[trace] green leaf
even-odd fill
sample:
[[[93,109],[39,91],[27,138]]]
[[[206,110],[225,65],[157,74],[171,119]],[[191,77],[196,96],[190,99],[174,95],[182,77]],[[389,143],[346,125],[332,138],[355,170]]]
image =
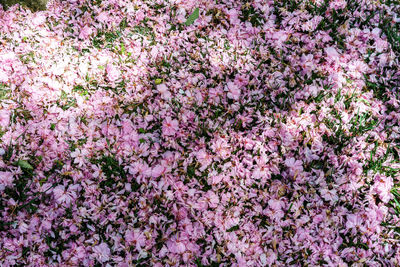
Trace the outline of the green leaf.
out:
[[[187,167],[187,175],[191,178],[193,178],[195,175],[195,166],[193,165],[191,165]]]
[[[23,160],[18,160],[17,165],[24,169],[33,170],[32,164],[31,166],[27,161]]]
[[[227,232],[232,232],[240,229],[239,226],[240,225],[236,225],[234,226],[233,226],[230,228],[225,231]]]
[[[8,147],[5,154],[3,156],[4,160],[8,161],[9,160],[10,160],[13,154],[13,146],[9,145],[11,146],[8,146]]]
[[[192,25],[199,16],[199,8],[196,8],[193,12],[187,19],[185,23],[186,26],[188,26]]]

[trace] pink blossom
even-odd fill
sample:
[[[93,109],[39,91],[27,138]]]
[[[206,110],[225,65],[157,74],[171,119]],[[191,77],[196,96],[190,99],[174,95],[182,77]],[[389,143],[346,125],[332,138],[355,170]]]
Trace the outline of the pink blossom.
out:
[[[36,27],[41,25],[45,23],[46,21],[46,16],[43,14],[35,14],[34,18],[32,20],[32,25]]]
[[[238,22],[239,21],[238,17],[239,17],[238,13],[236,9],[231,9],[227,11],[227,14],[230,21],[230,23],[234,24]]]
[[[85,149],[79,150],[81,149],[76,149],[75,151],[71,153],[71,157],[74,158],[74,163],[77,164],[79,165],[77,166],[83,166],[85,162],[86,158],[89,154],[89,152]]]
[[[362,224],[362,220],[359,215],[355,214],[349,214],[348,216],[347,214],[347,218],[346,227],[349,229],[354,228],[360,226]]]
[[[10,118],[11,112],[8,110],[2,109],[4,110],[0,110],[0,126],[5,128],[6,127],[8,126],[10,122]]]
[[[169,240],[171,241],[167,241],[167,245],[169,252],[173,253],[180,254],[184,253],[186,251],[186,247],[184,243],[180,241],[176,240],[175,241]]]
[[[321,195],[326,201],[330,201],[331,203],[335,203],[339,198],[337,194],[336,190],[332,189],[330,190],[326,189],[322,189],[321,191]]]
[[[93,248],[94,257],[101,263],[107,262],[110,258],[111,253],[110,249],[106,243],[102,243],[94,247]]]
[[[0,171],[0,185],[5,186],[11,186],[14,180],[14,176],[12,172],[8,172]]]
[[[381,200],[385,203],[389,202],[389,201],[392,197],[391,192],[390,192],[394,184],[393,181],[392,177],[388,176],[389,177],[382,175],[377,174],[375,178],[375,182],[373,186],[373,190],[377,193]]]
[[[6,72],[5,71],[0,69],[0,83],[7,83],[9,78]]]
[[[227,85],[228,92],[227,96],[232,99],[237,100],[239,100],[240,94],[241,96],[241,91],[239,87],[233,82],[228,82]]]
[[[142,249],[141,248],[145,246],[146,236],[140,230],[136,229],[134,231],[128,230],[125,234],[125,239],[128,243],[132,243],[129,245],[134,245],[138,251]]]
[[[260,256],[260,260],[261,266],[271,266],[277,260],[277,256],[276,253],[271,250],[268,250],[267,253],[262,253]]]
[[[303,171],[303,164],[301,160],[297,160],[294,158],[289,158],[285,160],[285,164],[289,169],[292,174],[293,175],[298,174],[298,173]]]
[[[203,171],[211,164],[212,160],[212,156],[209,154],[203,149],[196,153],[196,156],[198,160],[201,165],[201,166],[200,170]]]
[[[345,0],[334,0],[336,1],[331,1],[329,5],[330,8],[333,9],[339,10],[340,9],[344,9],[346,7],[347,3]]]
[[[230,147],[226,140],[222,138],[217,138],[215,142],[211,145],[211,147],[216,154],[223,159],[227,159],[230,155]]]
[[[179,127],[179,122],[176,120],[171,119],[171,117],[166,117],[163,123],[163,125],[162,129],[163,135],[169,136],[173,136],[178,131]]]
[[[157,84],[157,89],[161,95],[162,98],[166,100],[169,100],[171,97],[171,93],[169,92],[168,87],[164,84],[159,84],[158,86]]]
[[[56,186],[53,190],[54,197],[57,203],[64,204],[67,206],[70,206],[71,202],[76,198],[76,196],[75,192],[67,190],[66,190],[64,186],[60,185],[58,186]]]
[[[79,37],[80,38],[85,40],[86,39],[93,33],[93,29],[90,26],[86,25],[81,29],[81,31]]]
[[[109,63],[106,68],[107,78],[110,82],[114,82],[120,79],[121,73],[119,69],[115,66],[113,64]]]
[[[108,13],[103,11],[104,12],[100,12],[97,16],[96,18],[99,22],[103,23],[107,23],[110,20],[109,15]]]
[[[135,18],[137,22],[139,22],[143,20],[145,16],[145,14],[142,10],[138,10],[138,12],[136,14]]]
[[[24,7],[11,7],[6,11],[0,10],[0,228],[1,266],[133,266],[208,266],[212,265],[255,266],[328,265],[400,266],[400,245],[395,227],[400,224],[400,216],[395,211],[399,179],[400,102],[397,94],[400,71],[396,45],[386,32],[400,21],[394,0],[378,5],[366,0],[353,11],[345,0],[313,0],[291,5],[285,1],[225,1],[223,5],[208,1],[122,1],[114,0],[100,1],[71,0],[52,2],[46,11],[33,13]],[[199,16],[189,27],[185,22],[198,7]],[[21,163],[22,158],[28,158],[32,168]],[[345,19],[336,25],[335,15]]]
[[[328,57],[328,59],[334,60],[335,61],[339,59],[339,54],[335,48],[333,47],[328,47],[324,49],[326,50],[325,51]]]
[[[153,177],[155,178],[159,177],[165,172],[166,168],[164,166],[160,165],[156,165],[152,170],[151,172],[152,176]]]

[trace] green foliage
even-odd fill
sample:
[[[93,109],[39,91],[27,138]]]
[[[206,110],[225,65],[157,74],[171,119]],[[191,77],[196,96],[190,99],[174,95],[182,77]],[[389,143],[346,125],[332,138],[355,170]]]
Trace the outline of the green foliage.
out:
[[[242,12],[241,21],[245,22],[248,21],[255,27],[261,26],[264,22],[264,18],[262,16],[261,12],[260,12],[251,5],[243,5],[241,12]]]
[[[82,96],[88,95],[89,94],[87,89],[86,89],[81,85],[75,85],[72,90],[72,92],[76,92],[80,94]]]
[[[199,8],[196,8],[192,13],[187,19],[184,24],[187,26],[188,26],[192,25],[199,16]]]
[[[9,97],[10,90],[8,88],[5,84],[0,83],[0,101],[6,99],[10,98]]]
[[[392,17],[391,16],[387,16],[383,11],[380,15],[380,18],[379,23],[380,21],[379,27],[386,36],[387,37],[387,41],[391,44],[392,49],[397,53],[400,53],[400,23],[396,23],[394,22]],[[400,7],[399,1],[385,1],[385,3],[389,6],[393,5],[398,7],[396,8]]]
[[[235,225],[235,226],[230,227],[232,228],[227,229],[227,232],[231,232],[239,230],[239,225]]]
[[[45,0],[0,0],[0,4],[7,9],[7,8],[12,6],[16,4],[20,4],[21,5],[29,8],[33,11],[46,10],[47,2],[49,1]]]
[[[113,32],[107,32],[99,31],[97,35],[94,38],[93,36],[92,42],[93,46],[98,49],[105,48],[110,48],[110,49],[114,48],[114,42],[123,35],[122,34],[118,29],[117,31]]]
[[[372,119],[371,114],[367,113],[357,113],[357,115],[352,118],[350,122],[351,126],[349,130],[353,135],[361,135],[368,131],[372,130],[373,129],[378,126],[379,122],[378,119],[373,118]]]
[[[391,191],[391,192],[393,196],[393,200],[389,202],[391,203],[390,204],[395,211],[396,214],[399,215],[400,215],[400,185],[396,186],[398,187],[393,187]],[[398,228],[399,229],[400,231],[400,228]]]
[[[67,94],[65,91],[61,91],[61,95],[59,101],[58,99],[57,104],[61,109],[66,110],[67,110],[72,107],[76,107],[77,105],[77,100],[74,98],[68,95]]]
[[[33,167],[32,166],[28,161],[24,160],[18,160],[17,162],[17,166],[19,166],[24,169],[31,170],[33,170]]]

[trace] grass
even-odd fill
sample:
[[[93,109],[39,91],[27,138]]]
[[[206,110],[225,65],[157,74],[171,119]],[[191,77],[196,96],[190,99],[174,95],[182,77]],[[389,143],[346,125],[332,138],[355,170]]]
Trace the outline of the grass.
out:
[[[391,189],[392,196],[393,194],[393,199],[389,203],[392,207],[394,210],[396,215],[400,215],[400,184],[397,185]],[[400,227],[397,227],[399,232],[400,234]]]
[[[395,23],[393,22],[391,17],[389,16],[385,16],[385,14],[381,13],[380,16],[380,21],[379,28],[381,28],[383,33],[387,36],[387,40],[390,44],[394,52],[398,54],[400,53],[400,23]]]
[[[4,84],[0,83],[0,101],[3,100],[9,99],[10,91],[10,90],[6,84]]]
[[[340,152],[348,145],[355,136],[363,135],[375,129],[381,122],[370,114],[357,112],[348,123],[349,132],[344,131],[345,127],[339,114],[335,113],[333,118],[325,119],[326,126],[334,132],[331,136],[325,135],[323,140]],[[16,199],[20,205],[15,207],[15,211],[26,210],[30,213],[34,213],[41,201],[45,201],[43,197],[46,192],[28,195],[30,181],[34,176],[35,166],[40,163],[41,159],[36,162],[32,159],[26,160],[19,159],[13,165],[21,167],[23,173],[16,181],[15,188],[7,188],[5,192]],[[115,187],[120,177],[123,181],[128,177],[124,167],[114,155],[103,156],[97,159],[91,159],[91,163],[99,165],[106,178],[98,184],[102,189]],[[394,176],[400,171],[391,167],[388,161],[396,151],[388,145],[383,157],[376,158],[377,149],[382,145],[375,141],[374,146],[370,153],[370,157],[364,165],[364,175],[369,172],[385,174],[389,176]],[[125,17],[119,25],[121,31],[109,32],[100,32],[93,38],[92,43],[96,48],[111,48],[121,55],[126,54],[126,49],[123,43],[119,41],[128,23]],[[334,41],[340,48],[344,49],[343,37],[338,34],[338,28],[347,20],[340,12],[334,11],[331,18],[322,20],[318,28],[329,31]],[[343,96],[341,88],[334,96],[330,93],[331,87],[326,86],[317,96],[308,98],[305,103],[315,102],[320,104],[326,97],[334,97],[334,103],[343,102],[347,110],[354,101],[361,101],[354,92]],[[393,24],[390,18],[382,18],[380,26],[395,52],[400,52],[400,28],[398,24]],[[373,82],[365,75],[366,87],[367,91],[373,91],[375,97],[384,101],[389,100],[388,90],[387,86],[379,82]],[[262,15],[252,6],[243,5],[240,20],[248,21],[254,26],[262,25],[263,21]],[[201,174],[197,171],[198,165],[194,163],[187,167],[186,177],[193,179],[197,179],[205,191],[211,189],[206,180],[207,170]],[[275,105],[281,109],[289,110],[292,103],[290,92],[283,92],[276,97]],[[389,203],[396,214],[400,216],[400,185],[398,184],[390,190],[394,198]],[[155,35],[152,29],[146,25],[135,26],[132,33],[140,35],[144,38],[149,38],[155,43]],[[64,111],[76,105],[76,100],[62,91],[58,104]],[[368,249],[367,245],[356,240],[352,240],[347,236],[343,236],[344,242],[341,248],[350,247]],[[226,115],[226,110],[220,106],[210,107],[214,120]],[[57,160],[49,171],[45,172],[46,177],[57,173],[63,168],[63,163]],[[75,85],[72,91],[82,96],[89,96],[89,90],[83,85]],[[286,6],[289,10],[295,10],[302,3],[298,1],[282,1],[281,6]],[[0,84],[0,100],[7,99],[10,93],[9,88],[4,84]],[[208,142],[210,138],[209,129],[203,125],[196,137],[204,137]],[[143,109],[143,103],[130,105],[126,107],[128,114]],[[326,170],[324,161],[313,161],[308,168]],[[15,152],[13,146],[8,146],[6,153],[3,157],[4,161],[10,161]],[[312,6],[312,11],[316,14],[325,14],[327,1],[320,7]],[[30,52],[20,58],[26,64],[34,60],[34,53]],[[31,115],[20,109],[15,116],[26,119],[30,119]],[[87,140],[83,138],[71,145],[71,151],[84,144]],[[171,64],[165,59],[160,62],[159,68],[171,68]],[[173,108],[177,107],[176,113],[179,113],[181,103],[172,99]],[[14,222],[0,221],[0,230]],[[226,231],[230,232],[239,230],[239,226],[235,225]],[[193,24],[198,15],[194,14],[193,19],[187,21],[187,25]],[[152,131],[140,128],[138,133],[143,134]],[[29,253],[29,247],[23,247],[22,255]],[[368,23],[372,18],[372,14],[368,14],[364,23]],[[313,76],[306,84],[310,84],[318,78]],[[160,84],[164,79],[156,78],[155,85]],[[230,49],[229,43],[225,42],[224,47],[226,51]],[[139,186],[133,182],[133,191],[138,190]],[[52,123],[49,128],[55,131],[56,124]],[[56,241],[58,236],[49,239],[49,243]],[[42,179],[39,184],[43,185],[49,179]],[[237,128],[242,130],[242,125],[238,121]],[[203,266],[198,258],[196,262],[198,266]],[[397,1],[385,1],[390,4],[397,3]],[[395,226],[395,231],[400,232],[400,228]],[[213,262],[208,266],[219,266]],[[292,202],[287,213],[292,209]],[[147,141],[142,138],[139,143]],[[53,184],[48,190],[58,184]],[[217,13],[212,15],[218,17]],[[64,248],[61,248],[59,255]],[[260,104],[260,108],[265,106]],[[356,8],[352,6],[348,8]]]

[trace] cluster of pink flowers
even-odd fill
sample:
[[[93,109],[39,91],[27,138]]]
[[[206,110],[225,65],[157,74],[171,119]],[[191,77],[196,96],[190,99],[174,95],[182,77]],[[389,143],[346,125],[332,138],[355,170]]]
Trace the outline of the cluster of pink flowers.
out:
[[[0,266],[247,266],[400,266],[400,85],[399,44],[394,43],[391,29],[400,29],[399,8],[395,1],[347,0],[289,1],[257,0],[248,1],[81,0],[49,1],[48,10],[34,13],[17,5],[6,10],[0,9]],[[199,17],[191,21],[198,7]]]

